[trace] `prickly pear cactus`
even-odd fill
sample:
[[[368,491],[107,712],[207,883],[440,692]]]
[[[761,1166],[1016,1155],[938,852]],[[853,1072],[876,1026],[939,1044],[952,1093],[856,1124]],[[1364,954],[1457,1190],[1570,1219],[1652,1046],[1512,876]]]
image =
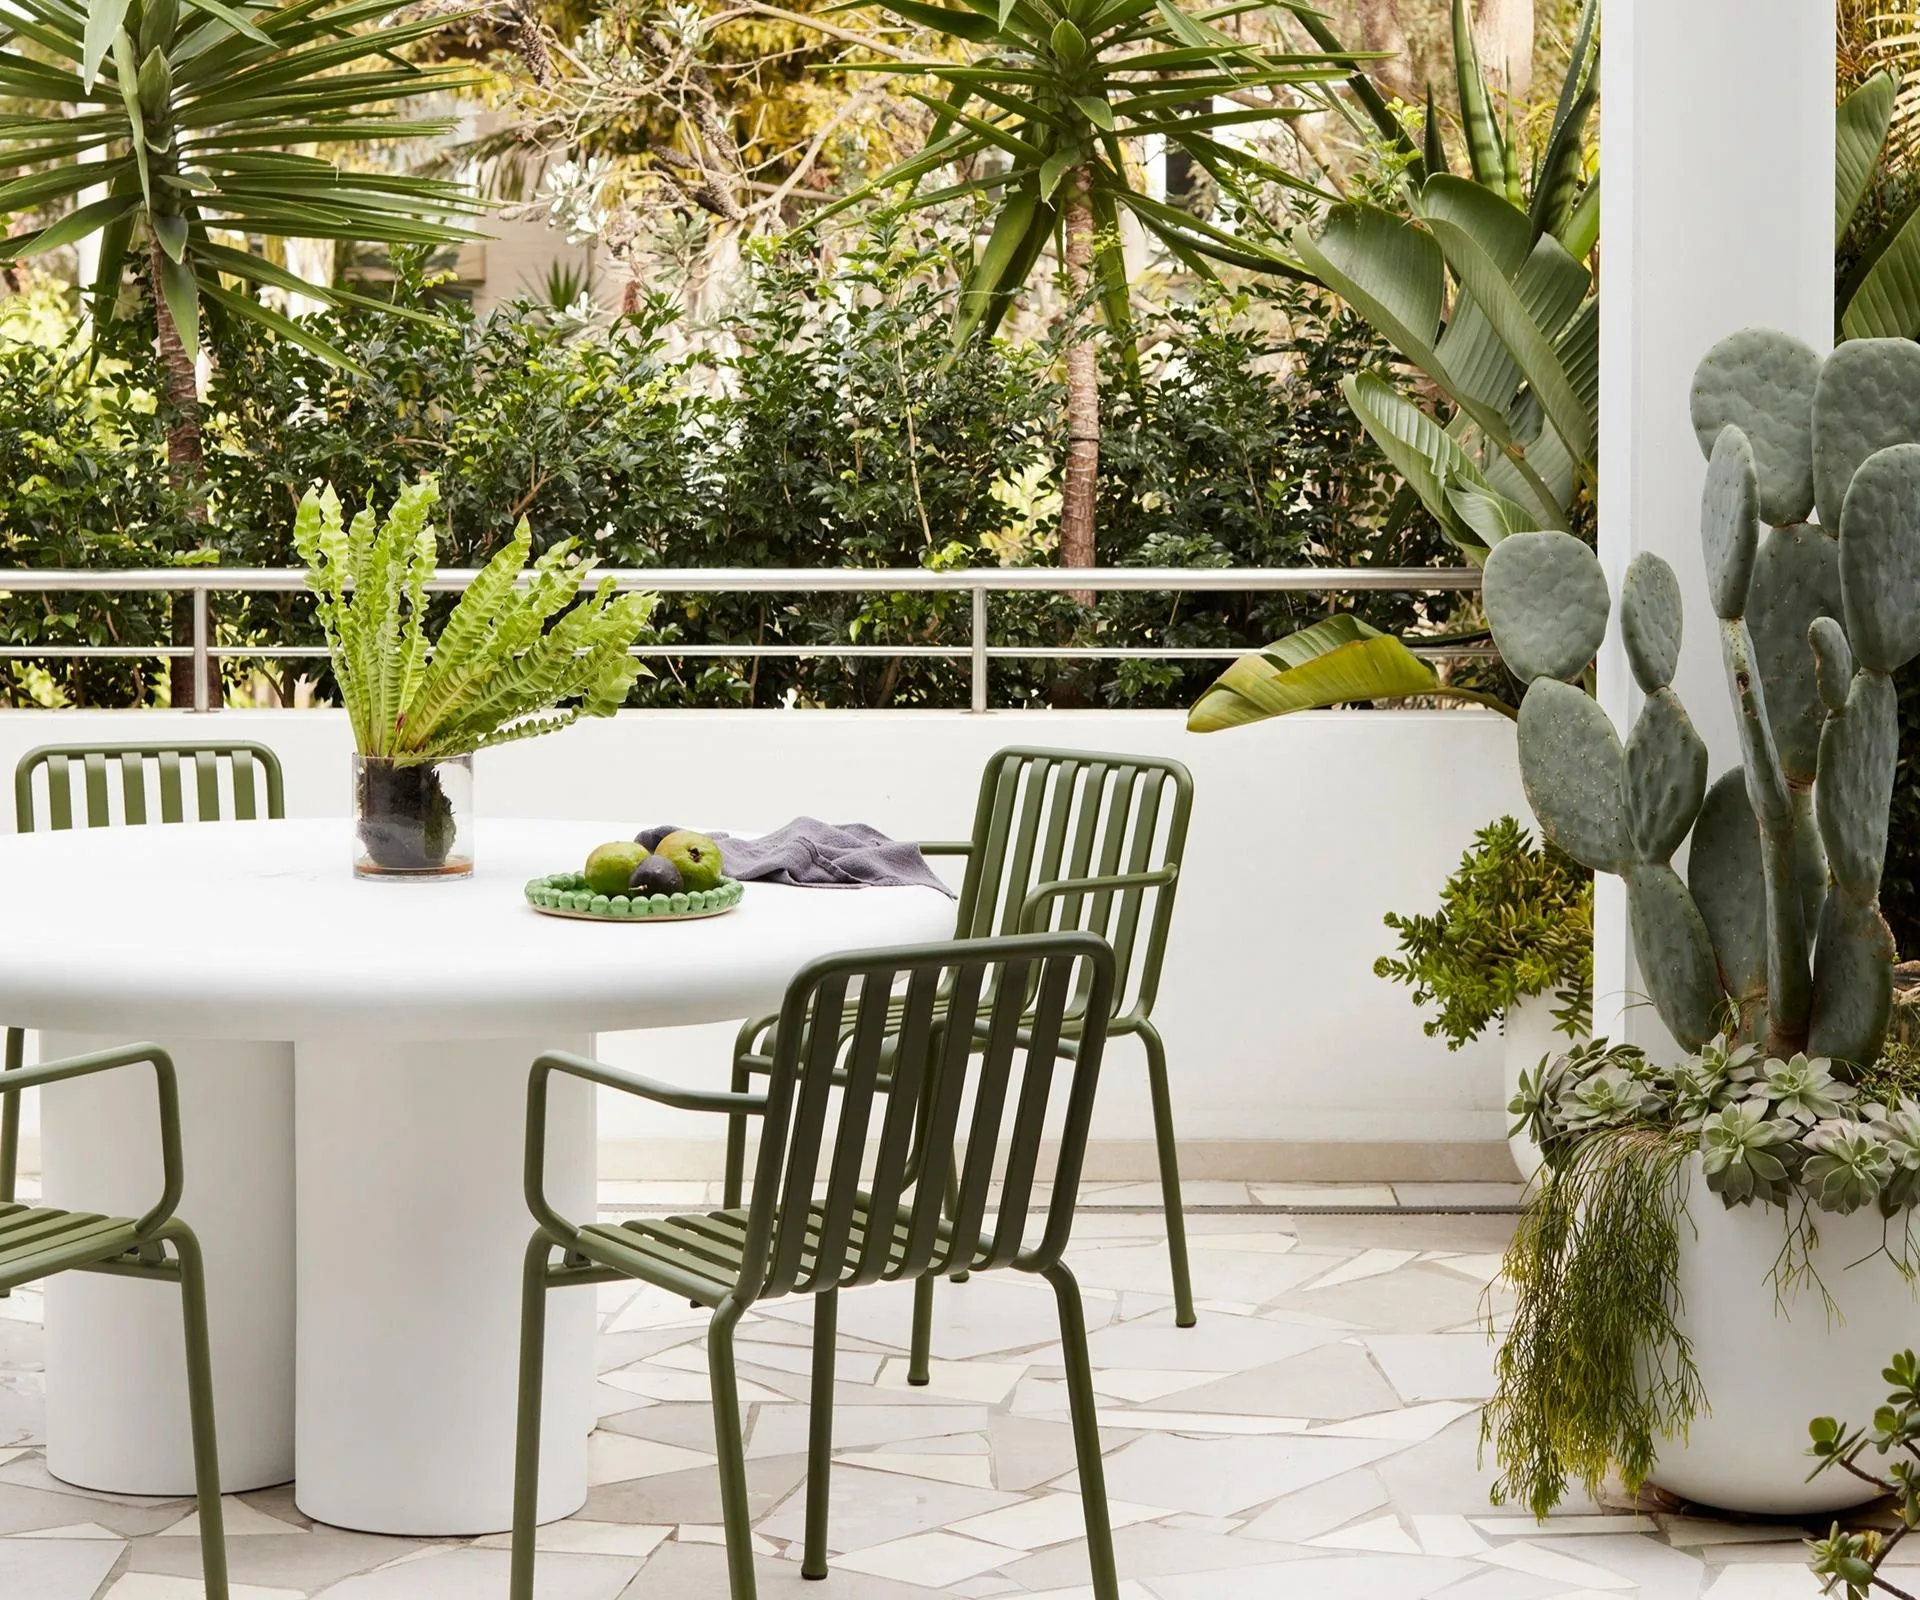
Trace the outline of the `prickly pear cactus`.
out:
[[[1627,568],[1618,603],[1621,643],[1645,701],[1624,743],[1601,708],[1576,684],[1606,633],[1612,601],[1597,557],[1562,532],[1518,533],[1495,545],[1484,570],[1487,617],[1509,666],[1529,683],[1517,727],[1523,782],[1542,831],[1586,866],[1623,877],[1642,978],[1666,1027],[1691,1052],[1724,1028],[1785,1060],[1800,1050],[1865,1065],[1877,1057],[1888,1025],[1894,948],[1877,904],[1898,742],[1893,673],[1920,652],[1920,345],[1887,339],[1848,342],[1825,360],[1787,335],[1749,329],[1718,344],[1696,371],[1691,415],[1709,465],[1702,503],[1702,552],[1739,734],[1741,765],[1708,782],[1706,749],[1671,686],[1681,635],[1680,585],[1665,561],[1644,552]],[[1686,845],[1685,881],[1672,863]]]

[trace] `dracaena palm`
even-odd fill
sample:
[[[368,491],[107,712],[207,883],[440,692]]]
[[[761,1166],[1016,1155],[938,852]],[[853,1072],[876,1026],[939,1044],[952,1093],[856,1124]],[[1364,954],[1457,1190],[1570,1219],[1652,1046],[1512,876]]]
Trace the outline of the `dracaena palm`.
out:
[[[944,40],[956,57],[870,63],[860,69],[933,79],[946,93],[907,90],[937,114],[925,149],[875,179],[872,190],[913,185],[907,205],[929,206],[984,192],[996,195],[991,232],[962,288],[955,337],[991,334],[1055,240],[1076,325],[1067,345],[1069,451],[1063,482],[1060,550],[1065,565],[1093,565],[1099,429],[1098,364],[1089,326],[1096,297],[1114,328],[1128,324],[1128,283],[1115,236],[1124,211],[1187,267],[1211,277],[1218,262],[1271,272],[1277,258],[1210,220],[1153,198],[1135,183],[1127,148],[1151,137],[1187,155],[1228,193],[1250,175],[1297,187],[1302,181],[1237,143],[1234,130],[1291,114],[1274,90],[1345,78],[1355,58],[1339,52],[1277,53],[1238,41],[1217,23],[1264,6],[1238,0],[1195,14],[1171,0],[967,0],[964,8],[911,0],[875,0],[874,9]],[[921,190],[921,181],[945,172],[955,180]],[[1281,10],[1305,9],[1305,0],[1282,0]]]
[[[390,172],[354,171],[302,149],[435,134],[449,124],[403,117],[393,103],[458,83],[448,70],[413,65],[399,52],[446,23],[446,18],[393,22],[394,0],[8,0],[0,10],[0,100],[29,108],[0,117],[0,219],[50,218],[0,238],[0,260],[24,260],[98,234],[99,266],[91,291],[96,327],[109,323],[129,264],[148,281],[174,416],[168,454],[177,479],[189,479],[201,456],[195,370],[202,316],[251,319],[344,364],[344,358],[295,321],[262,304],[252,290],[272,286],[336,304],[360,298],[330,285],[311,285],[246,247],[245,236],[436,244],[473,237],[456,224],[476,203],[456,185]]]

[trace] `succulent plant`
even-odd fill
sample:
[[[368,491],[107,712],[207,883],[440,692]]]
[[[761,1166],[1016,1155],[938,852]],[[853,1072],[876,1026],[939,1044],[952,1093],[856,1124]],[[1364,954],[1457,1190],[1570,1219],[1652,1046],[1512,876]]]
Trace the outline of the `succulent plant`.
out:
[[[1706,747],[1671,687],[1683,624],[1678,581],[1665,561],[1644,551],[1627,567],[1618,595],[1621,642],[1645,703],[1623,743],[1606,712],[1576,683],[1605,637],[1612,602],[1593,550],[1565,532],[1517,533],[1495,545],[1485,565],[1485,603],[1493,633],[1511,669],[1529,683],[1517,726],[1523,783],[1543,833],[1585,866],[1624,878],[1639,968],[1661,1019],[1684,1048],[1697,1052],[1723,1027],[1789,1065],[1805,1053],[1863,1066],[1877,1058],[1889,1021],[1894,945],[1877,903],[1898,740],[1892,674],[1920,651],[1920,346],[1903,340],[1852,340],[1824,359],[1789,335],[1750,329],[1716,344],[1695,373],[1691,417],[1709,464],[1702,506],[1702,549],[1740,736],[1741,764],[1708,783]],[[1686,878],[1672,864],[1688,841]]]

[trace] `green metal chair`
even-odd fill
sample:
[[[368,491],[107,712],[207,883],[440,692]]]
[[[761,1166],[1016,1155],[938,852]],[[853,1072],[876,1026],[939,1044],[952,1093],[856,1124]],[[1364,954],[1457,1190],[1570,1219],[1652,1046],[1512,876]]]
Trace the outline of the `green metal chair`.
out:
[[[284,817],[284,786],[281,765],[272,750],[256,742],[210,740],[176,744],[120,742],[38,747],[21,758],[15,770],[16,831],[37,832],[36,788],[45,788],[49,830],[122,824],[143,825],[150,821],[150,788],[157,791],[161,823],[183,823],[190,794],[198,821],[223,820],[222,764],[228,769],[234,821]],[[15,1198],[20,1114],[19,1096],[0,1096],[0,1204]],[[1,1072],[19,1070],[23,1056],[24,1030],[7,1028]],[[111,798],[116,789],[122,799],[116,818]]]
[[[992,756],[982,775],[970,841],[922,844],[928,855],[965,855],[967,866],[956,910],[956,938],[979,938],[1062,926],[1082,928],[1105,936],[1115,951],[1121,993],[1108,1035],[1139,1037],[1146,1055],[1177,1326],[1195,1323],[1165,1047],[1152,1018],[1191,812],[1192,778],[1176,760],[1124,754],[1013,746]],[[747,1022],[737,1040],[731,1087],[739,1093],[768,1070],[774,1018]],[[746,1118],[735,1114],[728,1130],[723,1200],[739,1205],[745,1176]],[[918,1286],[910,1383],[925,1384],[934,1279]],[[1062,1049],[1070,1053],[1085,1008],[1070,1011]]]
[[[183,1186],[176,1072],[166,1052],[151,1044],[139,1044],[23,1068],[0,1080],[0,1101],[12,1107],[22,1091],[128,1066],[151,1065],[156,1080],[163,1163],[162,1193],[153,1206],[136,1219],[0,1201],[0,1293],[69,1269],[178,1283],[182,1299],[189,1408],[206,1600],[228,1600],[229,1592],[211,1374],[210,1342],[201,1251],[193,1231],[174,1214]]]
[[[537,1224],[525,1266],[510,1600],[532,1600],[546,1292],[632,1277],[713,1308],[707,1348],[732,1598],[756,1596],[732,1336],[745,1310],[761,1301],[800,1293],[816,1297],[803,1576],[825,1578],[837,1297],[841,1288],[1009,1268],[1045,1276],[1055,1290],[1096,1600],[1118,1600],[1083,1308],[1075,1279],[1060,1259],[1069,1235],[1115,980],[1114,953],[1097,935],[1069,932],[862,952],[814,961],[793,979],[782,1007],[764,1093],[682,1089],[565,1054],[544,1054],[532,1068],[527,1116],[526,1191]],[[750,1205],[704,1214],[583,1226],[557,1215],[543,1193],[547,1083],[558,1072],[675,1108],[760,1117],[762,1132]],[[1062,1131],[1039,1239],[1027,1240],[1044,1123],[1062,1062],[1068,1066]],[[1072,1014],[1076,1051],[1064,1049]]]

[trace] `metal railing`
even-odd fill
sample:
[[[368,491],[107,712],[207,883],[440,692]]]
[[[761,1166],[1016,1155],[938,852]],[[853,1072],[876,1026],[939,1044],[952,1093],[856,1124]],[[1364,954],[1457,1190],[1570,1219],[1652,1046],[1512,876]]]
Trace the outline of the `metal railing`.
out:
[[[664,593],[967,593],[971,598],[969,637],[965,645],[855,644],[729,644],[640,646],[633,653],[645,657],[765,658],[936,657],[971,661],[971,710],[987,710],[990,664],[997,659],[1233,660],[1250,648],[1114,646],[997,646],[989,643],[989,596],[995,593],[1138,591],[1179,593],[1358,592],[1433,593],[1479,589],[1479,568],[1130,568],[994,568],[939,571],[920,569],[675,568],[598,570],[595,579],[612,578],[620,590]],[[194,710],[216,710],[209,693],[210,666],[217,659],[326,658],[325,646],[214,644],[210,595],[217,593],[296,593],[307,591],[306,575],[300,569],[183,567],[149,569],[0,569],[0,593],[189,593],[193,601],[190,645],[0,645],[0,660],[102,657],[193,660]],[[476,569],[445,569],[428,586],[436,592],[460,592],[478,576]],[[1483,645],[1415,646],[1415,654],[1433,657],[1483,657],[1494,653]]]

